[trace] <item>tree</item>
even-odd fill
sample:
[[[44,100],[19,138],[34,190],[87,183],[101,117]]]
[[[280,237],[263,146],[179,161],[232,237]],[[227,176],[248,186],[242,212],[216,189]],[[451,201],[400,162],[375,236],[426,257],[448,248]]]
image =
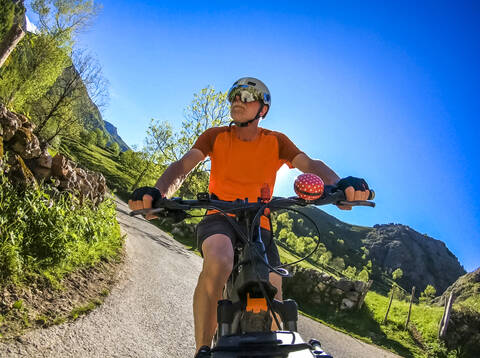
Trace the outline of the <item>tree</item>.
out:
[[[428,284],[424,291],[422,292],[419,300],[421,301],[419,302],[427,303],[431,301],[435,296],[436,295],[436,291],[435,287],[429,284]]]
[[[101,129],[97,128],[95,128],[96,138],[96,144],[98,147],[105,148],[109,138]]]
[[[35,133],[47,142],[51,142],[58,135],[65,135],[76,136],[85,125],[86,112],[91,112],[97,110],[92,106],[101,107],[105,106],[108,98],[108,81],[103,77],[100,65],[94,58],[83,50],[77,50],[72,53],[72,62],[57,79],[47,93],[29,106],[29,110],[36,125]]]
[[[115,155],[118,155],[120,152],[120,145],[116,142],[114,142],[110,144],[109,147]]]
[[[342,273],[347,277],[351,279],[355,279],[357,271],[356,267],[348,266]]]
[[[397,268],[394,272],[393,270],[392,277],[394,281],[396,281],[402,278],[403,276],[403,271],[399,268]]]
[[[80,30],[86,26],[96,13],[99,8],[90,0],[33,0],[30,5],[38,17],[39,23],[35,34],[30,33],[17,46],[2,69],[0,84],[0,99],[9,106],[13,107],[18,111],[28,111],[23,105],[36,101],[46,93],[56,80],[68,63],[75,36]]]
[[[357,279],[364,282],[368,282],[369,278],[369,273],[365,268],[361,270],[357,276]]]
[[[18,111],[26,111],[25,104],[33,102],[37,100],[43,96],[53,84],[66,66],[68,62],[69,49],[60,47],[58,42],[50,35],[46,33],[30,34],[26,35],[25,39],[19,43],[1,70],[0,83],[0,98],[2,102]]]
[[[330,251],[326,251],[325,253],[321,255],[320,260],[319,260],[321,264],[325,265],[325,266],[329,264],[333,256],[331,252]]]
[[[11,53],[24,36],[26,31],[25,8],[23,4],[23,0],[0,0],[0,9],[2,9],[0,13],[0,68],[1,68]]]
[[[343,258],[341,257],[336,257],[331,261],[330,265],[336,269],[338,271],[343,271],[345,267],[345,263]]]
[[[93,130],[83,130],[81,133],[81,138],[86,145],[88,146],[92,146],[96,144],[97,142],[97,133]]]
[[[67,46],[71,46],[73,41],[78,33],[89,25],[100,9],[99,5],[95,4],[93,0],[33,0],[31,4],[32,10],[37,14],[39,21],[39,29],[43,32],[47,32]]]

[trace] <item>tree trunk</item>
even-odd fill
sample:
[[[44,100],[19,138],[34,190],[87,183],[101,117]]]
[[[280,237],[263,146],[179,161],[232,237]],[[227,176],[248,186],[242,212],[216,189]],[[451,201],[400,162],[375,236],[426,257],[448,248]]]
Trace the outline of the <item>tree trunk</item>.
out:
[[[21,25],[16,23],[12,27],[7,34],[4,41],[0,45],[0,69],[4,63],[7,59],[18,43],[24,36],[25,32]]]

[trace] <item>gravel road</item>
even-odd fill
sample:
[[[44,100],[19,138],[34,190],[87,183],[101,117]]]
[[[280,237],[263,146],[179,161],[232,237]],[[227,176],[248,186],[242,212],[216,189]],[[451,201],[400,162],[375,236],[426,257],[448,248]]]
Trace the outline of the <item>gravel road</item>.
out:
[[[159,229],[140,218],[132,218],[127,215],[129,210],[125,203],[118,201],[118,218],[123,232],[127,234],[126,248],[127,252],[126,263],[119,282],[101,307],[74,322],[48,328],[31,331],[18,340],[0,343],[0,357],[174,357],[193,357],[194,351],[192,305],[193,292],[202,263],[201,258],[190,252]],[[300,334],[305,338],[315,337],[321,341],[324,349],[337,357],[353,358],[370,357],[399,357],[382,349],[364,343],[302,316],[299,322]]]

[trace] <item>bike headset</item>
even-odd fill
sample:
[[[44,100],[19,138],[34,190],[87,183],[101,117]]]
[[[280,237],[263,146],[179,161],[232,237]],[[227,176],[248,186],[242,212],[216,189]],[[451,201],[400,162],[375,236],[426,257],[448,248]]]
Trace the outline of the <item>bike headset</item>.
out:
[[[242,102],[248,102],[259,101],[261,105],[255,117],[247,122],[241,122],[231,121],[230,126],[233,124],[240,127],[245,127],[259,118],[264,118],[270,109],[271,101],[271,97],[270,92],[265,84],[258,79],[251,77],[244,77],[236,81],[229,90],[227,96],[228,101],[232,104],[236,96],[239,95]],[[267,111],[263,117],[260,114],[266,104],[268,107]]]

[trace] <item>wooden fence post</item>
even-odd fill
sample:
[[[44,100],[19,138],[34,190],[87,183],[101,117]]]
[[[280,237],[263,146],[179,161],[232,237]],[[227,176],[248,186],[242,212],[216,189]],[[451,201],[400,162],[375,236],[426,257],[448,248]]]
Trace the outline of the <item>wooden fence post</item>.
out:
[[[373,282],[373,280],[369,280],[365,289],[365,290],[360,297],[359,301],[358,302],[358,309],[362,309],[361,308],[364,302],[366,296],[369,290],[370,289]]]
[[[449,319],[451,311],[451,308],[453,304],[454,299],[453,294],[453,290],[449,296],[448,303],[446,299],[446,301],[444,313],[439,327],[439,338],[444,338],[446,334],[448,326]]]
[[[387,319],[392,302],[395,288],[395,285],[393,285],[391,290],[391,294],[389,304],[383,321],[382,324],[386,324]]]
[[[405,325],[405,330],[407,329],[410,318],[412,306],[415,290],[415,286],[413,286],[412,289],[411,298],[410,302],[409,309]]]

